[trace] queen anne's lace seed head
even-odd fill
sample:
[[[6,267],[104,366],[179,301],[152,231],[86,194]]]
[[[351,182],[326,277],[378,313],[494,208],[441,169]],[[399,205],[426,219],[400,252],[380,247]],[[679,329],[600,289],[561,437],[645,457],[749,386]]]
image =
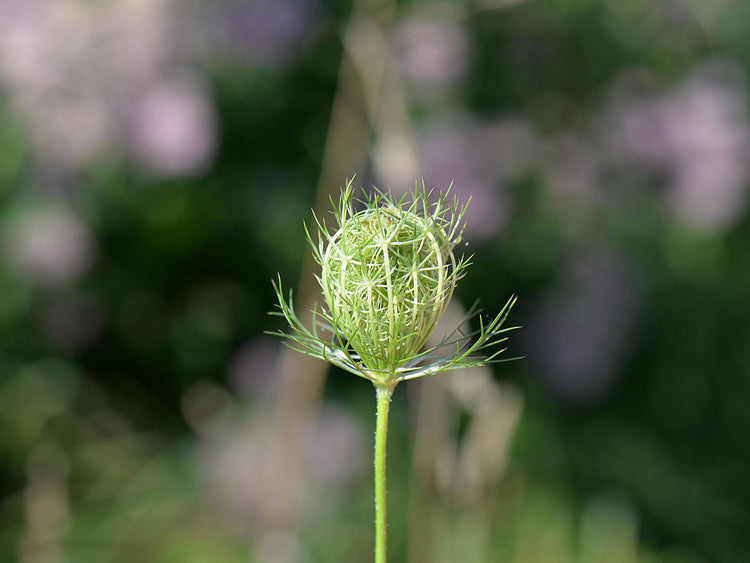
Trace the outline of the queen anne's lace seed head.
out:
[[[454,274],[457,264],[452,249],[458,240],[452,240],[439,221],[422,210],[386,206],[370,208],[348,217],[330,239],[322,258],[321,286],[330,314],[351,347],[367,365],[377,369],[393,371],[418,353],[432,332],[451,298],[457,278]]]
[[[337,228],[331,233],[324,222],[316,220],[319,230],[317,242],[308,234],[315,258],[321,267],[320,282],[327,309],[314,309],[311,329],[307,328],[295,314],[291,298],[285,300],[280,284],[275,284],[280,310],[277,314],[284,317],[292,329],[291,333],[275,333],[287,339],[289,346],[304,353],[323,359],[379,385],[393,386],[400,381],[452,369],[475,366],[494,361],[503,349],[484,359],[474,354],[506,340],[502,334],[513,328],[500,328],[514,301],[513,297],[497,316],[472,333],[465,334],[458,326],[436,347],[423,349],[450,301],[455,287],[469,263],[467,259],[455,257],[454,249],[461,240],[466,205],[460,207],[455,198],[449,199],[448,193],[440,194],[432,204],[424,186],[399,200],[380,192],[363,200],[364,209],[355,213],[352,201],[352,185],[349,181],[334,212]],[[466,320],[478,312],[472,308]]]

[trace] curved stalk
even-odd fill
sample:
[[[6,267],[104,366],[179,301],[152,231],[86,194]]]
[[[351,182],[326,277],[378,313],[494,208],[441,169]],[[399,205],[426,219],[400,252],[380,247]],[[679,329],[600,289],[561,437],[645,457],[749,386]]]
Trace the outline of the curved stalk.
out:
[[[386,450],[389,409],[393,387],[386,385],[376,385],[377,410],[376,415],[375,449],[374,456],[375,502],[375,563],[386,563],[387,535],[386,492]]]

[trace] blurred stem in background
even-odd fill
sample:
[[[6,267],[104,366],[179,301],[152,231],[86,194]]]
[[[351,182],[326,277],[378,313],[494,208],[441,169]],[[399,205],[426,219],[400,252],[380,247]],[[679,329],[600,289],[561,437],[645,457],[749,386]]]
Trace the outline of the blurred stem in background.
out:
[[[382,83],[389,55],[386,42],[373,39],[387,36],[395,15],[395,1],[359,0],[354,2],[351,17],[341,33],[344,46],[337,89],[332,107],[314,209],[321,216],[325,215],[331,196],[337,192],[342,178],[350,177],[364,168],[370,148],[371,134],[382,101]],[[263,478],[270,493],[265,497],[274,505],[262,507],[263,522],[256,531],[254,545],[262,545],[264,538],[280,533],[293,538],[297,537],[304,500],[305,465],[302,461],[302,445],[297,438],[299,431],[315,424],[324,387],[327,364],[290,350],[284,349],[278,373],[273,375],[280,381],[271,440],[271,449]],[[297,308],[302,319],[307,320],[317,289],[313,275],[315,266],[312,256],[307,255],[299,281]]]
[[[516,493],[503,490],[510,447],[522,414],[524,405],[523,397],[514,384],[496,382],[488,365],[461,370],[450,377],[440,377],[427,381],[416,381],[409,389],[413,412],[409,501],[409,525],[408,562],[448,563],[460,559],[468,561],[497,561],[500,553],[509,553],[512,549],[510,538],[498,538],[498,511],[507,516],[518,501]],[[464,307],[454,298],[434,334],[441,334],[447,327],[456,325],[465,315]]]

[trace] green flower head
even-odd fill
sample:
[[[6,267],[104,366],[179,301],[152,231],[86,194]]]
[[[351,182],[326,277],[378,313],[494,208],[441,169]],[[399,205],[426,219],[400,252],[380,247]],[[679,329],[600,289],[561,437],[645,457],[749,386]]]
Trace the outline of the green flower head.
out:
[[[280,283],[274,284],[279,301],[279,315],[285,317],[292,330],[288,333],[280,333],[291,347],[327,361],[381,385],[395,385],[398,381],[495,360],[500,352],[486,358],[476,356],[477,352],[506,340],[501,335],[511,329],[500,329],[515,299],[509,301],[498,316],[474,333],[465,336],[458,327],[436,347],[423,349],[447,307],[457,282],[464,274],[469,262],[464,258],[455,258],[454,249],[461,240],[467,204],[462,207],[448,192],[439,195],[434,203],[430,203],[431,194],[422,186],[399,200],[379,192],[362,200],[362,211],[354,211],[351,180],[342,192],[340,202],[333,210],[338,228],[331,235],[325,223],[315,219],[320,233],[315,243],[308,234],[315,258],[322,268],[318,278],[327,308],[313,310],[312,328],[308,330],[294,314],[291,294],[285,300]]]

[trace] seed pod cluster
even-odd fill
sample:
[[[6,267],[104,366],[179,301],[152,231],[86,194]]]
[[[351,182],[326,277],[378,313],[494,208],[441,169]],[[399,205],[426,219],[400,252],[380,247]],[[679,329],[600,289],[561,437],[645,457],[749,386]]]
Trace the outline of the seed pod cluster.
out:
[[[306,228],[306,234],[321,272],[318,278],[326,306],[313,305],[309,326],[297,316],[291,290],[286,296],[279,279],[273,283],[278,300],[278,310],[272,314],[285,318],[290,330],[271,332],[285,339],[290,348],[327,362],[374,383],[380,389],[392,389],[399,382],[458,369],[507,360],[499,358],[505,350],[496,347],[507,340],[506,333],[518,327],[503,328],[503,324],[516,299],[512,297],[495,317],[483,319],[478,308],[472,307],[458,326],[443,332],[441,340],[430,346],[425,345],[446,309],[456,286],[469,264],[469,257],[454,255],[454,249],[461,240],[468,202],[461,206],[448,190],[437,194],[417,185],[413,191],[399,199],[379,191],[365,196],[355,204],[351,179],[342,191],[337,205],[332,201],[336,226],[331,229],[316,215],[317,238]],[[473,321],[477,326],[472,330],[468,328]]]
[[[441,223],[441,219],[413,206],[406,209],[388,205],[368,208],[345,219],[336,233],[330,237],[321,261],[322,271],[320,282],[328,309],[343,337],[366,365],[373,369],[393,372],[420,351],[445,310],[456,285],[456,260],[452,250],[456,243]]]

